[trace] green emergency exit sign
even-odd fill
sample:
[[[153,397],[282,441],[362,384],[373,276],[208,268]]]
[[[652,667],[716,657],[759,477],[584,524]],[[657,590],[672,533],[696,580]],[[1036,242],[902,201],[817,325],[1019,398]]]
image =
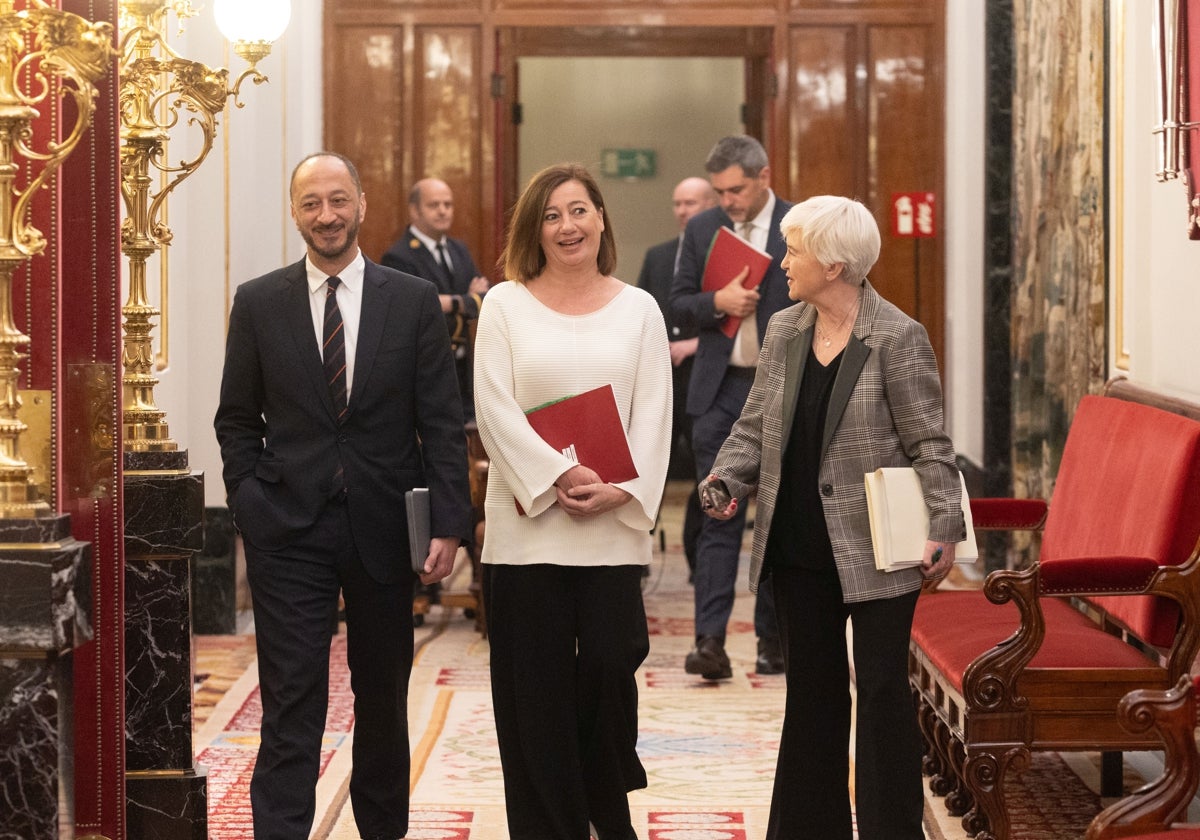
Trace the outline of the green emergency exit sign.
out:
[[[651,149],[603,149],[601,156],[601,172],[605,177],[628,178],[650,178],[656,176],[656,152]]]

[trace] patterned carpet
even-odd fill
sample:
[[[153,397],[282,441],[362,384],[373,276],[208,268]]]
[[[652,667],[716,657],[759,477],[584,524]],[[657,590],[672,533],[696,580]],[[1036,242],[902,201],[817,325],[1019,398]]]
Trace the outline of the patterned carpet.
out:
[[[656,553],[644,590],[651,635],[651,652],[640,672],[640,753],[649,777],[649,788],[631,794],[636,829],[643,840],[756,840],[764,835],[784,698],[783,678],[755,676],[751,595],[739,589],[728,645],[735,678],[716,685],[685,674],[681,665],[692,638],[692,596],[679,543],[678,502],[684,488],[672,485],[664,512],[665,551]],[[500,770],[492,719],[487,666],[488,648],[463,613],[435,607],[417,633],[417,653],[410,686],[410,728],[413,756],[410,840],[502,840],[507,837]],[[209,768],[209,837],[213,840],[251,840],[248,794],[260,713],[252,635],[197,638],[196,745],[198,763]],[[1076,840],[1099,809],[1097,757],[1039,754],[1021,778],[1009,781],[1016,837],[1043,840]],[[314,839],[351,840],[358,837],[346,796],[353,719],[343,636],[336,638],[332,652],[330,714],[327,722]],[[959,840],[967,835],[934,796],[926,806],[926,834],[932,840]],[[1129,785],[1141,778],[1130,770]]]

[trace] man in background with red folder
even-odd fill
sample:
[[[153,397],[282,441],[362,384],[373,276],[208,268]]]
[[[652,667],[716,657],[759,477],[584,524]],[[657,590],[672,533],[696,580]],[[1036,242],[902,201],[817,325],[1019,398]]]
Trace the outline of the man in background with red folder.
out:
[[[697,329],[699,341],[688,392],[687,411],[693,420],[692,435],[698,481],[707,477],[718,452],[742,410],[753,380],[761,341],[771,315],[792,304],[781,262],[787,249],[778,225],[791,204],[777,197],[771,189],[767,154],[759,141],[743,134],[720,139],[711,151],[704,165],[720,205],[695,215],[687,224],[670,298],[671,312],[676,324]],[[730,679],[733,670],[725,649],[726,630],[733,606],[738,564],[746,518],[744,508],[729,520],[705,519],[699,536],[694,577],[696,646],[685,659],[685,670],[709,680]],[[743,288],[744,271],[732,277],[717,291],[702,291],[705,262],[714,235],[721,226],[730,228],[756,247],[771,254],[772,262],[758,288]],[[755,607],[755,629],[758,640],[755,672],[766,675],[783,672],[783,662],[768,579],[760,584]],[[720,329],[727,317],[742,319],[732,339]]]

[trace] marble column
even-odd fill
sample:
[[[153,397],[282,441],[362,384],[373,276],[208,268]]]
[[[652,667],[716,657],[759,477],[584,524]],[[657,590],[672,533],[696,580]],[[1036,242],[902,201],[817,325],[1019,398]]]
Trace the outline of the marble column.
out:
[[[987,52],[985,172],[984,316],[982,323],[984,342],[984,454],[982,486],[976,496],[1012,497],[1012,389],[1013,369],[1011,329],[1013,270],[1013,135],[1014,40],[1013,25],[1013,0],[986,0],[986,48]],[[980,532],[986,572],[1007,567],[1010,536],[1005,531]]]
[[[238,596],[237,587],[238,571],[235,530],[228,507],[205,507],[204,547],[193,563],[192,594],[193,633],[228,635],[237,633],[237,618]]]
[[[191,585],[193,559],[203,545],[203,474],[187,469],[187,452],[125,453],[124,492],[125,530],[126,813],[129,837],[203,840],[207,835],[207,770],[195,764],[192,739],[193,717],[193,683]]]
[[[0,840],[56,840],[71,833],[74,823],[74,782],[72,650],[90,638],[90,546],[71,537],[70,518],[64,515],[31,520],[0,519],[0,572]]]

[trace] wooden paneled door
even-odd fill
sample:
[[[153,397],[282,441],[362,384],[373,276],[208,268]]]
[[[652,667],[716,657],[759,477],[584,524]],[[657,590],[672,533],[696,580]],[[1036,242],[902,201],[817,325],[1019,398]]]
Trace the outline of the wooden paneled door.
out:
[[[840,17],[795,21],[787,30],[786,79],[779,104],[782,118],[772,159],[787,168],[787,197],[796,200],[816,194],[839,194],[857,198],[872,210],[884,236],[880,259],[869,278],[879,292],[925,326],[940,359],[944,340],[944,181],[944,9],[941,2],[929,2],[922,14],[896,15],[873,8]],[[892,207],[897,195],[933,195],[932,237],[892,234]]]
[[[324,25],[329,65],[325,78],[325,147],[348,155],[358,167],[369,206],[359,239],[366,256],[377,261],[408,224],[407,195],[412,184],[429,173],[448,182],[455,195],[455,235],[465,239],[478,260],[483,246],[495,239],[488,229],[493,168],[485,163],[492,155],[490,77],[481,25],[444,22],[415,23],[395,18],[397,4],[346,2],[342,0],[326,0]]]
[[[421,176],[436,175],[450,183],[456,195],[456,234],[465,238],[485,272],[495,264],[503,238],[506,210],[515,202],[518,132],[511,119],[517,92],[516,61],[523,56],[740,56],[746,60],[746,131],[765,140],[778,194],[793,201],[824,192],[860,198],[875,214],[885,237],[880,261],[870,277],[882,294],[923,323],[940,358],[944,335],[944,230],[948,222],[944,202],[944,0],[673,0],[663,3],[617,0],[587,5],[565,0],[324,0],[327,71],[325,93],[325,145],[350,155],[360,166],[370,207],[361,237],[367,256],[377,259],[407,223],[407,187]],[[897,194],[932,195],[934,230],[928,239],[891,235],[891,208]]]

